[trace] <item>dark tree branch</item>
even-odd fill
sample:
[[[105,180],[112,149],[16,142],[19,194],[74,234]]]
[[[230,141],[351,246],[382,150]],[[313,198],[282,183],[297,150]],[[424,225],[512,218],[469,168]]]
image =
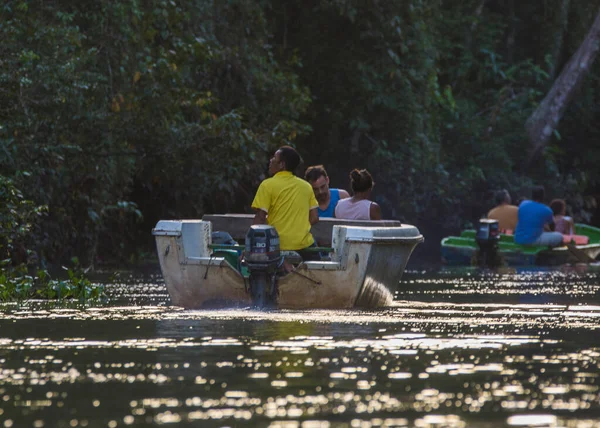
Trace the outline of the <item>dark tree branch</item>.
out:
[[[585,39],[566,65],[548,93],[526,122],[526,130],[532,145],[529,155],[522,166],[523,173],[527,171],[546,146],[570,102],[575,95],[582,82],[587,75],[600,49],[600,10]]]

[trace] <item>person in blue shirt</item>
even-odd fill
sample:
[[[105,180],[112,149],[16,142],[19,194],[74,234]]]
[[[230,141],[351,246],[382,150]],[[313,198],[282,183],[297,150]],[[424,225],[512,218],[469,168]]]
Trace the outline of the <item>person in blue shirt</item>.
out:
[[[525,245],[536,245],[553,247],[562,245],[563,241],[562,233],[554,231],[555,225],[553,219],[553,212],[548,206],[543,203],[545,192],[543,186],[536,186],[532,191],[532,200],[525,200],[519,205],[518,212],[518,220],[514,236],[515,243]],[[547,225],[549,231],[544,230]]]
[[[308,167],[305,173],[305,180],[311,184],[316,198],[319,204],[318,212],[319,218],[334,217],[335,208],[339,200],[351,197],[346,190],[333,188],[329,188],[329,178],[326,171],[322,165],[317,165]]]

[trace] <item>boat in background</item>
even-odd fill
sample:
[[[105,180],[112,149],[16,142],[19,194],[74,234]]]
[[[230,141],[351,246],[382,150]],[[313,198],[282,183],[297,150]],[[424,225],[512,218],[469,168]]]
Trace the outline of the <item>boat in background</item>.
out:
[[[369,221],[328,219],[321,219],[312,229],[313,236],[320,245],[330,246],[330,261],[300,261],[292,272],[277,279],[277,307],[298,309],[323,308],[381,307],[390,305],[412,251],[424,238],[416,227],[389,220]],[[153,229],[162,273],[173,304],[188,308],[247,306],[252,305],[247,273],[239,264],[242,247],[217,245],[212,242],[214,231],[226,231],[236,240],[244,240],[255,216],[242,214],[226,214],[222,215],[205,215],[202,220],[160,220]]]
[[[556,247],[551,249],[546,246],[526,246],[515,243],[512,235],[500,234],[497,244],[497,252],[508,266],[554,266],[569,263],[597,260],[600,253],[600,229],[592,226],[576,223],[575,228],[575,234],[579,237],[573,240],[573,244]],[[472,265],[479,248],[476,239],[476,230],[469,229],[463,231],[460,236],[450,236],[442,239],[441,244],[442,261],[449,265]],[[586,241],[580,237],[587,237],[587,244],[581,244]]]

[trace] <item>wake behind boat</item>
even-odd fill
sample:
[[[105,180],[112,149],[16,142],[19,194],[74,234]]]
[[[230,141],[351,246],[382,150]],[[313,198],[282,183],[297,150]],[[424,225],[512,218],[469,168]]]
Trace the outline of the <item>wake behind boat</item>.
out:
[[[341,220],[325,218],[311,228],[315,240],[325,246],[332,245],[324,251],[330,252],[329,261],[299,261],[294,270],[283,276],[277,275],[272,277],[276,283],[272,297],[275,305],[280,308],[326,308],[379,307],[390,304],[414,247],[425,240],[416,227],[389,220],[371,221]],[[163,276],[173,304],[187,308],[246,306],[256,303],[250,279],[258,276],[248,271],[252,264],[260,264],[251,260],[243,266],[239,263],[242,249],[248,254],[254,252],[253,248],[263,244],[270,245],[269,238],[259,234],[266,232],[262,228],[254,232],[258,241],[252,244],[248,234],[254,216],[242,214],[205,215],[202,220],[160,220],[153,230]],[[226,231],[236,240],[246,240],[245,247],[234,245],[225,246],[212,243],[215,231]],[[272,261],[279,263],[279,257],[274,250]],[[266,260],[262,268],[269,270]],[[283,257],[289,256],[283,252]]]

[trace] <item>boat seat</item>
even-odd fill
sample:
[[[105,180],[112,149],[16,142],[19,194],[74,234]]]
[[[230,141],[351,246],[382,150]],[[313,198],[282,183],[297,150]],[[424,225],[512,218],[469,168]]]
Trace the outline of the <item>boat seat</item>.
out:
[[[402,226],[401,222],[397,220],[347,220],[332,218],[320,218],[318,223],[312,226],[311,233],[319,246],[331,246],[332,234],[333,226],[338,225],[368,227],[398,227]],[[247,231],[254,221],[254,214],[205,214],[201,220],[212,222],[212,230],[228,231],[235,241],[244,242]]]
[[[304,264],[308,270],[337,270],[341,268],[341,264],[339,262],[329,261],[305,261]]]
[[[299,253],[295,251],[280,251],[281,254],[284,258],[286,260],[292,264],[296,265],[302,263],[303,260]]]
[[[573,242],[577,245],[587,245],[589,242],[589,238],[588,236],[580,235],[569,235],[563,234],[563,243],[566,244]]]

